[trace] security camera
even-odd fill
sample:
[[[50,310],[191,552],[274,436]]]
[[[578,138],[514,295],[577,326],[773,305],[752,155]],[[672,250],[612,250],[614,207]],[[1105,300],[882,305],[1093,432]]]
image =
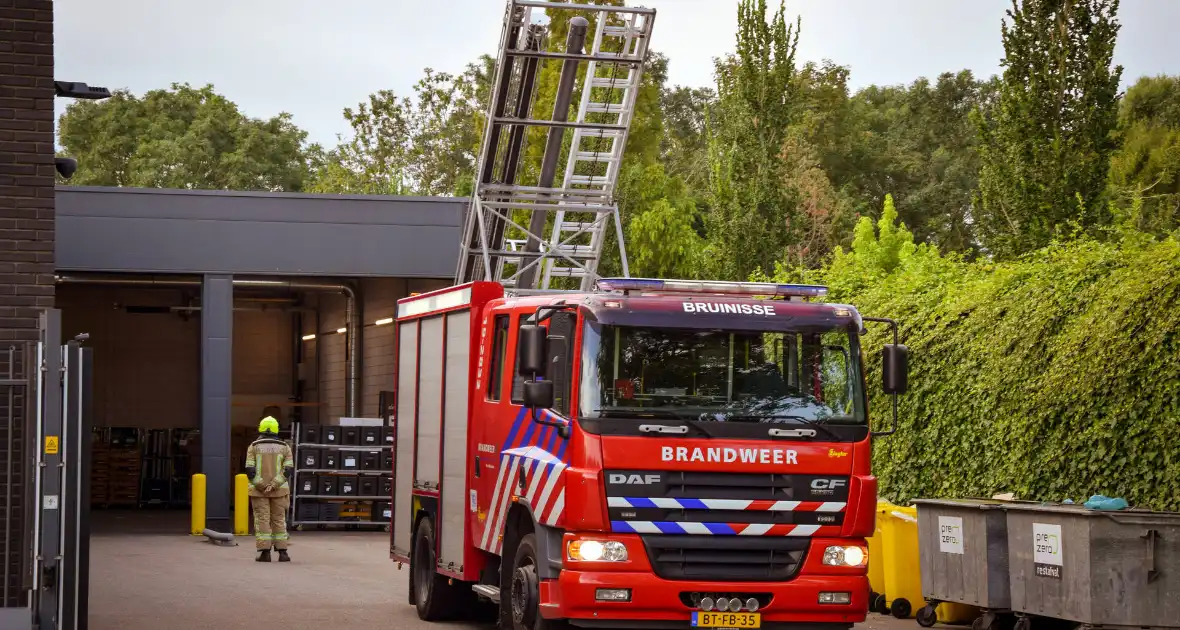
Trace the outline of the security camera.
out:
[[[75,159],[66,157],[55,157],[55,167],[57,171],[64,179],[70,179],[77,169],[77,162]]]

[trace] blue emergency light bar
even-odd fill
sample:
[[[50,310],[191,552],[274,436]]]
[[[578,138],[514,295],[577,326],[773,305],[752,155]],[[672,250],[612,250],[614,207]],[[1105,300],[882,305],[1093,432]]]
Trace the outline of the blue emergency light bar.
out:
[[[827,287],[819,285],[784,284],[748,282],[704,281],[650,279],[638,278],[602,278],[597,281],[597,287],[604,291],[625,291],[720,294],[781,297],[821,297],[827,294]]]

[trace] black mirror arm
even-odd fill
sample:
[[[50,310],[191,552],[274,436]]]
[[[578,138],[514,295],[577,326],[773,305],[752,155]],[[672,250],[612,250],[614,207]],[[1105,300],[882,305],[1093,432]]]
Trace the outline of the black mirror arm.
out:
[[[883,437],[892,435],[898,431],[898,394],[894,393],[892,395],[892,427],[887,431],[871,431],[871,436],[876,437]],[[894,345],[899,345],[899,327],[896,321],[888,318],[863,317],[862,320],[866,322],[886,323],[892,330]]]
[[[561,438],[568,439],[571,433],[570,429],[571,421],[557,412],[550,409],[543,414],[536,408],[531,408],[530,411],[532,421],[544,425],[556,427]]]
[[[534,313],[534,323],[538,325],[550,318],[559,311],[576,310],[576,305],[567,304],[560,300],[558,303],[539,306]]]

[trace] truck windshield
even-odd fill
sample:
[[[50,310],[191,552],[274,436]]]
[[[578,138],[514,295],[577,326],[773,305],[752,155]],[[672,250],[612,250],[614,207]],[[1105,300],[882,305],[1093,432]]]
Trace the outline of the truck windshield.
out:
[[[722,422],[817,422],[847,424],[865,424],[859,345],[855,336],[844,330],[788,332],[693,330],[606,326],[587,322],[584,336],[578,410],[582,418],[639,417],[663,416]]]

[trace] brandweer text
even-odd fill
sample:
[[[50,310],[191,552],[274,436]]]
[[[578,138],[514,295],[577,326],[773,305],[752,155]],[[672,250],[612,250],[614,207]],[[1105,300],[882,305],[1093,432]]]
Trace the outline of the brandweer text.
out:
[[[666,462],[718,462],[731,463],[739,461],[742,463],[755,464],[797,465],[797,451],[789,449],[753,448],[744,448],[740,449],[716,447],[704,448],[696,448],[663,446],[662,451],[662,460]]]

